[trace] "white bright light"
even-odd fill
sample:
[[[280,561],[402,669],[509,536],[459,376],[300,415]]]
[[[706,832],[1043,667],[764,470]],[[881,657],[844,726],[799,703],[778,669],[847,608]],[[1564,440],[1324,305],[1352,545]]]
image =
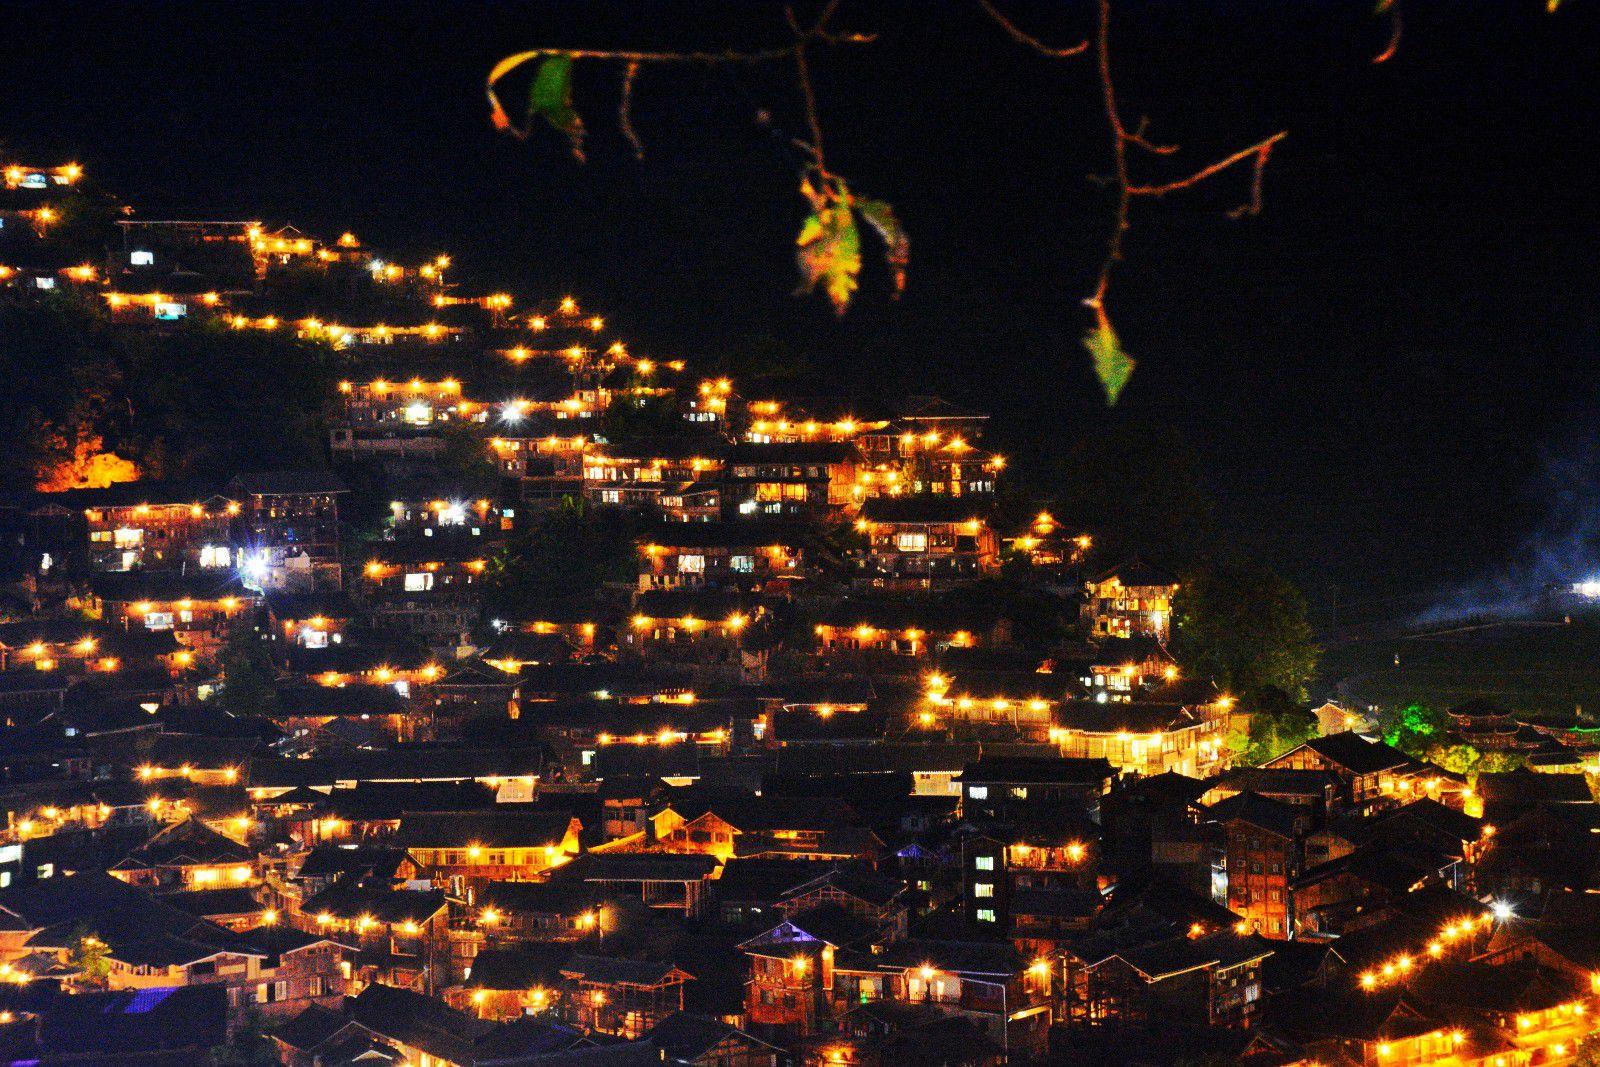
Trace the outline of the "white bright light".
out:
[[[268,570],[268,559],[264,550],[244,556],[241,561],[240,566],[243,582],[246,587],[260,591]]]
[[[1510,904],[1503,901],[1494,901],[1491,906],[1491,911],[1496,920],[1503,922],[1514,916],[1514,912]]]
[[[502,420],[508,423],[515,423],[520,422],[523,416],[521,409],[516,403],[509,403],[503,406],[501,416]]]

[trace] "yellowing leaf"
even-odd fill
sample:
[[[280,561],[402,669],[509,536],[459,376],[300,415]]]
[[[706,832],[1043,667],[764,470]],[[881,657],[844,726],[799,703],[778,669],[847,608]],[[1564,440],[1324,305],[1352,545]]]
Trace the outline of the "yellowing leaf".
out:
[[[802,279],[800,293],[810,293],[821,283],[837,314],[844,314],[857,287],[861,268],[860,233],[846,200],[834,197],[807,218],[797,238],[797,260]]]
[[[1106,394],[1108,406],[1115,406],[1133,371],[1135,362],[1122,347],[1119,337],[1109,323],[1103,321],[1085,336],[1083,343],[1091,355],[1095,372]]]
[[[896,297],[905,290],[910,251],[909,238],[890,205],[886,202],[875,200],[858,200],[855,205],[862,217],[878,234],[885,244],[885,257],[892,274]]]

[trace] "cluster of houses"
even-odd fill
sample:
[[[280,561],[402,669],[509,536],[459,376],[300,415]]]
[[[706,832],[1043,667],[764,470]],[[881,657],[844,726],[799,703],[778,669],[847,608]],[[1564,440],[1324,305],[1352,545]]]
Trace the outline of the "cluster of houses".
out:
[[[1143,561],[1096,560],[1091,539],[1045,512],[1007,521],[995,500],[1005,461],[984,447],[985,417],[929,396],[874,400],[784,394],[691,374],[685,361],[636,357],[572,297],[522,311],[507,294],[467,294],[445,255],[412,264],[378,255],[349,233],[330,240],[254,222],[115,220],[101,261],[56,265],[47,254],[82,170],[7,166],[0,212],[0,299],[88,301],[119,329],[291,330],[335,348],[347,371],[329,400],[328,469],[226,472],[205,483],[130,482],[0,499],[5,598],[0,625],[0,1062],[191,1062],[258,1035],[284,1065],[677,1063],[721,1067],[1057,1061],[1157,1063],[1219,1055],[1247,1063],[1525,1066],[1571,1062],[1600,1010],[1600,813],[1581,774],[1597,749],[1586,735],[1478,703],[1454,709],[1451,726],[1480,745],[1525,752],[1528,769],[1466,779],[1368,736],[1361,716],[1319,708],[1320,736],[1258,767],[1237,766],[1229,739],[1249,726],[1230,696],[1183,675],[1167,650],[1177,578]],[[575,594],[545,597],[504,583],[527,539],[556,513],[624,515],[633,542],[622,574]]]

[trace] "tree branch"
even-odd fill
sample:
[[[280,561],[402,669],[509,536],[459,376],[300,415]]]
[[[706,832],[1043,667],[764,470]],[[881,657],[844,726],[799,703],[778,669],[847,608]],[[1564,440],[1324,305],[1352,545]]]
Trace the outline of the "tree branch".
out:
[[[1047,45],[1037,38],[1023,31],[1007,18],[988,0],[976,0],[980,7],[1016,42],[1050,58],[1069,58],[1083,54],[1088,48],[1088,39],[1067,48],[1055,48]]]
[[[1185,177],[1170,182],[1153,185],[1133,185],[1128,190],[1130,195],[1159,197],[1194,186],[1230,167],[1252,157],[1257,158],[1257,167],[1264,163],[1273,146],[1287,136],[1287,131],[1281,131],[1255,144],[1240,150]]]

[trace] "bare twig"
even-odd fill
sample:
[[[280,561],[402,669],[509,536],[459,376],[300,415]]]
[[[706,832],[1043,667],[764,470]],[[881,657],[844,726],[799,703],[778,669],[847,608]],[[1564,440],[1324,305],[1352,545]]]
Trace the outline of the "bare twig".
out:
[[[1397,53],[1401,40],[1403,29],[1403,23],[1401,9],[1399,2],[1389,4],[1388,11],[1390,18],[1391,30],[1389,39],[1384,49],[1372,59],[1372,64],[1381,64],[1386,62]]]
[[[1015,41],[1049,58],[1069,58],[1083,54],[1088,48],[1088,39],[1067,48],[1056,48],[1047,45],[1039,39],[1023,31],[1005,16],[988,0],[976,0],[980,7]]]
[[[1264,171],[1272,151],[1275,140],[1258,146],[1255,163],[1252,168],[1252,175],[1250,197],[1246,202],[1228,213],[1230,218],[1236,219],[1258,215],[1262,207],[1262,188]]]
[[[1270,155],[1271,148],[1288,135],[1286,131],[1281,131],[1255,144],[1240,150],[1185,177],[1161,184],[1132,186],[1129,190],[1131,195],[1161,197],[1173,192],[1189,188],[1240,162],[1255,157],[1257,161],[1257,170],[1265,161],[1265,157]]]
[[[639,60],[628,61],[621,87],[618,113],[619,129],[632,148],[637,159],[642,160],[644,156],[644,147],[632,122],[631,111],[633,89],[640,67]]]
[[[1096,57],[1102,92],[1102,101],[1111,131],[1115,182],[1117,194],[1112,231],[1093,294],[1084,302],[1095,311],[1099,326],[1109,329],[1109,322],[1104,305],[1114,264],[1120,260],[1124,236],[1129,224],[1129,212],[1132,198],[1127,159],[1127,148],[1130,138],[1122,122],[1117,104],[1110,63],[1109,43],[1110,23],[1110,0],[1097,0]]]
[[[820,177],[830,177],[825,161],[822,132],[815,91],[810,74],[807,49],[811,40],[824,34],[826,25],[838,7],[840,0],[829,0],[809,30],[801,28],[792,7],[785,7],[785,16],[796,38],[793,54],[807,121],[811,134],[809,149]]]
[[[1130,225],[1131,206],[1135,197],[1160,197],[1195,186],[1245,161],[1254,160],[1249,201],[1229,213],[1231,218],[1260,213],[1263,171],[1275,145],[1288,135],[1283,130],[1180,178],[1165,182],[1142,184],[1132,181],[1128,158],[1129,145],[1157,155],[1172,155],[1179,146],[1150,142],[1146,137],[1147,120],[1142,119],[1137,127],[1130,131],[1121,117],[1110,62],[1110,0],[1097,0],[1098,17],[1094,45],[1103,105],[1111,134],[1114,173],[1105,183],[1114,185],[1117,193],[1112,230],[1094,289],[1084,303],[1094,310],[1098,327],[1110,330],[1110,319],[1105,305],[1113,270],[1122,257],[1125,235]]]
[[[495,87],[502,78],[528,62],[556,57],[626,64],[619,107],[619,127],[640,159],[644,148],[631,119],[632,88],[642,64],[750,65],[792,59],[796,65],[813,142],[804,146],[824,174],[821,131],[806,49],[812,42],[862,44],[876,40],[875,34],[829,32],[827,26],[841,0],[830,0],[809,27],[801,27],[790,7],[784,10],[795,38],[792,44],[784,47],[746,51],[731,50],[715,51],[658,52],[559,48],[532,49],[504,57],[491,69],[485,84],[494,126],[524,141],[530,132],[513,124],[498,98]]]

